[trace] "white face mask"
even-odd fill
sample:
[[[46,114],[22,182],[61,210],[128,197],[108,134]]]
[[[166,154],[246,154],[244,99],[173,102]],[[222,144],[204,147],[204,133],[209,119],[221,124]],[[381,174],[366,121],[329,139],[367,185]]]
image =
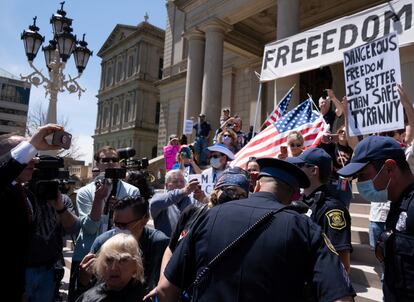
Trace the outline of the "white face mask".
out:
[[[220,158],[213,158],[213,156],[210,160],[210,163],[213,168],[217,169],[221,167],[221,165]]]

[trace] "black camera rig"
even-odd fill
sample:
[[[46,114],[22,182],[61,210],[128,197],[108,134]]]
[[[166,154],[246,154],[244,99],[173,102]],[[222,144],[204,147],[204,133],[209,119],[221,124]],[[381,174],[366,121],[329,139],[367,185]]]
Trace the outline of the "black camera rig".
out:
[[[63,158],[46,155],[40,155],[35,165],[31,181],[29,183],[29,187],[35,195],[37,200],[41,202],[49,200],[54,200],[57,198],[60,188],[70,182],[69,177],[69,171],[63,169],[64,167],[64,162]]]

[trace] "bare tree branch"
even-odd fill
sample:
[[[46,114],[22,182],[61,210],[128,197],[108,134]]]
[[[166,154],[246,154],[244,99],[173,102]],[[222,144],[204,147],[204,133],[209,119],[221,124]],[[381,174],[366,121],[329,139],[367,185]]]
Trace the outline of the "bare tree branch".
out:
[[[33,106],[28,115],[26,127],[26,135],[30,136],[41,126],[46,124],[46,112],[43,108],[42,103],[40,103],[34,107]],[[81,147],[78,143],[78,137],[72,137],[72,141],[70,149],[66,150],[63,150],[58,153],[58,156],[63,157],[69,157],[74,159],[78,159],[84,155],[81,151]],[[69,126],[69,118],[65,116],[60,116],[58,119],[58,124],[63,125],[66,132],[71,132]]]

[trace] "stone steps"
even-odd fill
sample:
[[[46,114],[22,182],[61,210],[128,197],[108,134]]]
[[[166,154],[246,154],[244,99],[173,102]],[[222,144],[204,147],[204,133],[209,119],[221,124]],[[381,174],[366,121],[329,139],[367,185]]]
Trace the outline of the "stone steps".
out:
[[[351,255],[351,264],[350,277],[357,294],[355,301],[360,302],[365,302],[382,301],[383,297],[382,286],[380,278],[382,270],[374,252],[369,245],[369,221],[370,203],[360,197],[358,193],[354,193],[354,198],[350,204],[351,226],[351,239],[353,247],[353,251]]]

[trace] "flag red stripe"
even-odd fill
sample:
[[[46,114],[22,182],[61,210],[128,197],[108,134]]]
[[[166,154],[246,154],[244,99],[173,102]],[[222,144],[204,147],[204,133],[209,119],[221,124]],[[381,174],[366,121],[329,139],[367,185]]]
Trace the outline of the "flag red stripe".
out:
[[[311,123],[305,124],[300,127],[279,134],[274,126],[272,125],[268,127],[260,133],[240,151],[236,155],[235,159],[231,165],[243,167],[242,166],[247,163],[249,157],[276,157],[280,149],[280,145],[284,144],[287,140],[287,137],[290,132],[295,130],[300,132],[304,138],[304,146],[305,148],[313,146],[319,142],[322,135],[327,126],[322,117]]]

